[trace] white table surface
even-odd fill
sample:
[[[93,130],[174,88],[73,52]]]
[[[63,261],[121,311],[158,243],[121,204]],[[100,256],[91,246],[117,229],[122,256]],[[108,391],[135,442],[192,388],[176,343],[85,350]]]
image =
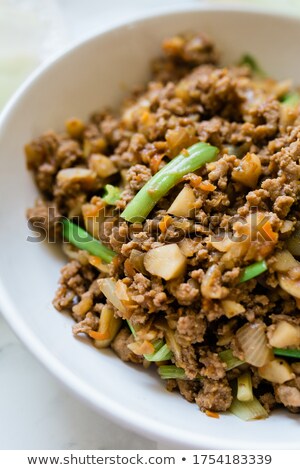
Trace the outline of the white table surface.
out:
[[[120,427],[92,411],[62,387],[38,362],[23,346],[0,315],[0,374],[1,378],[0,395],[0,449],[155,449],[157,444]],[[69,44],[91,34],[105,25],[143,13],[150,12],[163,4],[164,8],[189,2],[182,0],[108,0],[56,0],[61,12],[65,32],[64,43]],[[188,3],[193,3],[202,0],[195,0]]]

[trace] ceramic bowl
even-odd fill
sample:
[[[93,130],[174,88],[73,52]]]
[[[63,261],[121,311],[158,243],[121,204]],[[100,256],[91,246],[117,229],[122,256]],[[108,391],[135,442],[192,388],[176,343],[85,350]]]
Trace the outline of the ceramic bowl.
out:
[[[276,411],[266,421],[244,422],[229,414],[223,414],[219,420],[209,418],[177,394],[168,393],[155,373],[123,363],[109,350],[97,350],[88,341],[73,339],[71,328],[73,322],[69,317],[54,310],[51,303],[57,284],[60,268],[65,260],[59,249],[45,243],[30,242],[27,237],[31,235],[25,217],[26,208],[32,205],[37,193],[33,181],[24,164],[23,145],[46,129],[62,130],[66,118],[74,115],[85,119],[92,111],[108,106],[116,107],[133,86],[145,83],[149,75],[149,61],[160,53],[160,43],[164,37],[184,31],[204,31],[214,39],[221,53],[223,63],[234,63],[244,52],[253,54],[266,71],[278,79],[291,78],[300,84],[300,70],[298,61],[300,38],[300,21],[295,18],[268,13],[257,9],[201,6],[162,13],[121,25],[92,37],[63,53],[34,73],[15,95],[2,114],[0,125],[0,156],[1,219],[0,242],[1,252],[0,275],[0,294],[1,310],[16,333],[38,359],[63,383],[75,394],[97,410],[125,426],[174,448],[299,448],[299,417],[283,411]]]

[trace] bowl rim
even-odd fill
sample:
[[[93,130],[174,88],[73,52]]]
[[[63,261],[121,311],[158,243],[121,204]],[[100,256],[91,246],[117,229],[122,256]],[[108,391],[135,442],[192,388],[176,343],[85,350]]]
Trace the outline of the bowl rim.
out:
[[[216,449],[245,448],[244,441],[238,442],[226,437],[212,439],[201,430],[195,435],[192,431],[183,433],[169,425],[158,423],[153,418],[141,416],[138,411],[130,411],[123,405],[104,394],[99,390],[95,390],[72,372],[44,346],[42,342],[31,330],[13,305],[11,299],[4,286],[2,279],[0,279],[0,311],[7,322],[20,340],[37,359],[63,386],[91,408],[96,410],[119,425],[130,429],[156,441],[169,443],[173,446],[176,445],[178,449],[182,446],[189,448]],[[208,1],[198,5],[192,4],[169,7],[157,8],[148,13],[139,14],[129,19],[122,19],[110,24],[64,48],[52,56],[33,71],[12,96],[0,114],[0,130],[5,127],[6,122],[22,97],[33,86],[40,76],[46,74],[53,65],[63,60],[69,54],[92,42],[102,36],[126,27],[131,27],[156,18],[179,14],[181,12],[199,12],[203,11],[214,12],[229,12],[247,14],[255,14],[272,18],[280,17],[300,24],[300,17],[296,17],[290,12],[272,11],[268,8],[255,5],[230,3],[224,4],[218,3],[212,4]],[[252,449],[262,448],[261,444],[252,437],[253,432],[247,443],[247,448]],[[281,443],[280,448],[285,449],[297,448],[298,440]],[[278,448],[278,442],[267,441],[268,448]]]

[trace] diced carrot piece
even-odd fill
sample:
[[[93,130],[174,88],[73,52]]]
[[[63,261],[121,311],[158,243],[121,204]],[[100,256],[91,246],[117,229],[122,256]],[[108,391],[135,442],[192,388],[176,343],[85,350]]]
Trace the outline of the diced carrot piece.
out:
[[[278,234],[277,233],[273,231],[270,221],[268,220],[263,226],[262,228],[264,233],[268,236],[270,240],[276,242],[278,238]]]
[[[103,333],[102,333],[95,331],[92,330],[88,332],[88,335],[92,338],[96,340],[105,340],[110,338],[110,335],[108,331]]]
[[[157,173],[159,166],[161,162],[164,157],[164,154],[155,154],[151,159],[150,164],[150,168],[153,174]]]
[[[167,215],[163,217],[163,219],[158,223],[160,231],[164,233],[171,224],[172,222],[172,217],[168,215]]]
[[[210,411],[211,410],[206,410],[205,413],[207,416],[215,419],[219,419],[220,417],[220,415],[218,413]]]
[[[211,192],[215,190],[216,188],[216,186],[207,181],[202,182],[199,186],[199,188],[203,190],[204,191]]]

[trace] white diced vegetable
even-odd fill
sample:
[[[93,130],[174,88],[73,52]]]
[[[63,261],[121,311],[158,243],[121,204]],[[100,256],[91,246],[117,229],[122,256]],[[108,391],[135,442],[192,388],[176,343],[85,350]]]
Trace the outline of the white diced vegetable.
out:
[[[260,160],[258,156],[252,153],[248,153],[240,162],[239,166],[235,168],[232,172],[232,178],[233,180],[241,183],[246,186],[251,188],[255,188],[257,184],[258,179],[261,173],[261,164]]]
[[[178,217],[190,217],[195,204],[196,198],[193,191],[189,186],[185,186],[180,192],[171,205],[168,210],[168,213],[174,215]]]
[[[90,156],[89,162],[89,166],[96,174],[102,178],[106,178],[110,176],[118,171],[111,159],[104,155],[98,154],[94,154]]]
[[[227,299],[221,301],[221,304],[224,310],[224,312],[227,318],[232,318],[232,317],[240,314],[245,312],[245,308],[239,303],[235,301]]]
[[[276,261],[274,265],[274,269],[277,271],[282,272],[287,272],[288,270],[293,268],[299,266],[299,263],[294,257],[288,250],[284,250],[282,251],[277,253],[275,257]]]
[[[92,170],[85,168],[76,167],[74,168],[66,168],[59,171],[56,178],[57,182],[59,186],[67,186],[72,185],[77,183],[81,185],[83,189],[89,190],[93,188],[95,184],[96,180],[96,174]]]
[[[279,283],[280,287],[288,293],[296,298],[300,298],[300,279],[291,279],[288,274],[289,273],[279,273],[278,276]]]
[[[286,382],[295,378],[295,375],[289,365],[285,360],[276,358],[274,359],[258,369],[258,372],[261,377],[271,382],[275,383],[282,384]]]
[[[127,313],[124,305],[120,299],[118,297],[116,293],[117,287],[117,282],[112,278],[104,278],[102,279],[98,279],[97,282],[99,286],[100,289],[105,296],[117,309],[118,310],[123,313]]]
[[[114,311],[112,307],[108,305],[106,305],[102,308],[99,324],[98,334],[103,335],[103,339],[95,339],[95,346],[98,348],[103,348],[108,347],[113,340],[120,329],[122,324],[122,319],[114,317]]]
[[[147,271],[153,275],[158,276],[166,280],[169,280],[177,277],[183,274],[185,270],[186,266],[186,258],[181,251],[177,244],[170,244],[149,250],[146,254],[144,258],[144,265]]]
[[[300,327],[292,324],[286,321],[280,321],[275,327],[274,331],[270,333],[271,338],[270,338],[269,342],[272,347],[280,348],[284,348],[294,346],[300,346]]]
[[[241,328],[237,331],[236,336],[239,344],[244,354],[245,363],[246,362],[257,367],[261,367],[270,362],[272,358],[272,352],[267,343],[267,338],[265,333],[266,327],[263,323],[247,323]]]

